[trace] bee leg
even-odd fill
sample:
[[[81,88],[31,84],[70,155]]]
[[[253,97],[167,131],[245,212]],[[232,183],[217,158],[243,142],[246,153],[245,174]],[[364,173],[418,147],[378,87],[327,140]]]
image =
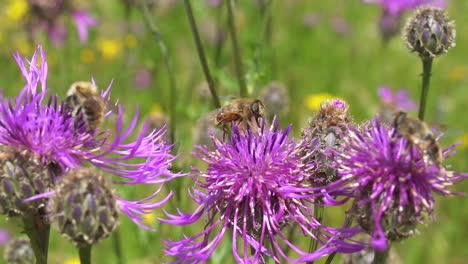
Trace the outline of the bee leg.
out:
[[[229,133],[229,131],[226,125],[224,125],[223,128],[223,141],[226,141],[226,137]]]

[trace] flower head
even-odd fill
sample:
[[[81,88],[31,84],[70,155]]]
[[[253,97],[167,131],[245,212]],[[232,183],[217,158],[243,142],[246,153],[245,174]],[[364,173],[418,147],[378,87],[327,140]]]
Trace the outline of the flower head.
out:
[[[48,208],[49,216],[50,220],[58,230],[60,234],[66,237],[79,247],[84,247],[94,244],[107,237],[114,232],[119,223],[119,216],[117,200],[109,180],[99,173],[91,169],[85,168],[71,169],[63,178],[57,186],[54,194],[49,201]]]
[[[214,150],[204,147],[199,147],[196,156],[208,164],[208,169],[198,174],[204,181],[199,181],[191,196],[199,205],[194,214],[179,213],[179,215],[169,215],[170,219],[162,222],[178,225],[192,224],[204,216],[208,217],[208,223],[203,231],[196,235],[174,242],[167,242],[168,247],[166,254],[177,257],[176,263],[196,263],[207,260],[228,232],[232,232],[232,252],[236,260],[241,263],[258,263],[268,257],[279,263],[281,257],[290,262],[299,262],[310,261],[334,252],[350,252],[359,250],[360,246],[347,243],[342,240],[357,233],[357,229],[337,229],[324,226],[313,217],[312,196],[308,196],[307,190],[310,186],[307,180],[314,166],[303,166],[300,145],[288,136],[291,126],[284,130],[278,129],[278,122],[274,122],[270,129],[265,128],[265,122],[258,133],[249,132],[242,134],[235,125],[229,141],[222,141],[212,137]],[[309,253],[293,245],[282,232],[296,225],[306,235],[323,244],[317,251]],[[287,256],[281,245],[287,245],[300,256],[295,259]],[[248,248],[252,249],[256,252],[249,254]]]
[[[443,8],[446,6],[445,0],[361,0],[365,3],[375,4],[381,6],[385,13],[391,16],[395,16],[400,15],[405,11],[414,9],[419,6],[424,5],[431,5],[436,7]]]
[[[380,20],[379,25],[379,29],[383,40],[386,42],[394,36],[398,34],[402,26],[402,18],[405,11],[414,9],[421,5],[425,5],[429,4],[436,7],[443,8],[446,6],[445,0],[363,0],[363,2],[368,3],[379,5],[381,6],[383,11]]]
[[[259,99],[264,102],[267,113],[271,116],[283,114],[288,113],[290,105],[290,101],[287,88],[286,89],[285,85],[277,81],[273,81],[268,84],[262,88],[260,97]]]
[[[88,28],[97,26],[98,22],[95,18],[91,17],[86,11],[77,10],[72,12],[72,16],[76,25],[80,42],[82,43],[86,43],[88,39]]]
[[[9,263],[36,263],[36,259],[30,242],[27,237],[20,237],[11,240],[6,246],[5,249],[3,258]]]
[[[48,70],[45,52],[39,46],[31,60],[25,64],[18,54],[14,56],[27,83],[16,98],[5,98],[0,93],[0,145],[21,153],[25,151],[38,163],[44,165],[52,164],[59,168],[58,173],[52,176],[53,182],[59,181],[65,171],[85,165],[90,165],[120,178],[113,182],[119,184],[156,184],[165,182],[180,175],[172,173],[169,169],[174,158],[170,153],[170,146],[162,139],[165,134],[165,129],[155,130],[147,135],[146,131],[149,124],[144,125],[142,130],[133,142],[128,139],[137,125],[138,113],[134,115],[128,128],[123,127],[124,112],[123,108],[119,107],[114,134],[100,128],[89,130],[82,120],[73,116],[72,111],[64,103],[60,103],[57,95],[49,95],[46,82]],[[148,213],[144,210],[153,209],[161,204],[149,201],[160,191],[158,189],[153,195],[140,201],[132,202],[121,199],[121,209],[138,224],[142,225],[142,215]],[[46,192],[42,193],[32,193],[28,201],[50,197],[52,192]],[[104,102],[110,103],[110,86],[99,94]],[[105,120],[112,112],[108,111],[104,116]]]
[[[451,48],[455,47],[455,39],[456,35],[455,26],[455,22],[449,18],[444,10],[430,6],[424,6],[417,9],[413,16],[408,20],[404,30],[404,39],[409,50],[417,54],[423,59],[433,58],[441,55],[447,52]]]
[[[369,123],[362,131],[352,127],[345,133],[344,142],[344,148],[342,152],[336,152],[330,165],[336,167],[339,179],[325,188],[332,192],[339,191],[354,200],[352,212],[363,229],[372,235],[371,244],[378,250],[387,249],[388,241],[399,241],[413,234],[417,224],[423,221],[426,215],[432,216],[435,202],[433,193],[444,195],[454,195],[447,188],[468,175],[468,174],[457,173],[435,162],[428,162],[428,157],[438,146],[430,131],[423,132],[418,131],[411,135],[404,133],[400,126],[387,128],[376,118]],[[424,144],[420,144],[414,138],[424,134],[428,144],[427,150],[421,149]],[[443,156],[448,157],[454,146],[442,151]]]
[[[344,130],[352,119],[348,111],[348,106],[344,101],[338,99],[326,100],[322,102],[318,111],[309,121],[309,126],[302,130],[301,143],[303,146],[303,154],[304,160],[308,160],[317,164],[317,172],[311,180],[314,185],[324,185],[336,178],[336,172],[326,164],[327,157],[325,154],[328,150],[328,148],[339,149],[341,144],[341,135]],[[318,152],[316,148],[317,142],[319,146]]]
[[[407,90],[403,89],[394,92],[386,86],[380,86],[378,89],[378,94],[380,98],[381,102],[379,113],[379,117],[382,122],[389,123],[391,120],[394,113],[399,110],[403,110],[405,111],[412,110],[416,110],[417,106],[415,102],[412,101],[408,94]]]
[[[62,0],[28,0],[31,12],[32,18],[35,24],[45,28],[48,32],[51,41],[55,44],[59,44],[63,42],[66,36],[66,30],[65,25],[59,18],[64,14],[70,14],[75,22],[78,32],[80,42],[84,44],[87,40],[88,32],[88,27],[93,27],[97,25],[97,20],[90,16],[87,11],[75,9],[73,5],[72,1]]]

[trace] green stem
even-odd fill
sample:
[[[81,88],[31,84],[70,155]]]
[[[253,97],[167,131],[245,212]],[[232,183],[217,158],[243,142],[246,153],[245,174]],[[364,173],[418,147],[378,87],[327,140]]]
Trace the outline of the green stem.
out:
[[[153,35],[158,45],[163,58],[166,69],[168,73],[170,85],[170,101],[169,105],[170,119],[170,139],[171,143],[175,143],[176,121],[176,110],[177,94],[176,83],[171,62],[170,57],[168,50],[161,33],[159,31],[151,16],[148,5],[148,0],[145,0],[142,5],[144,20],[147,26]]]
[[[88,246],[78,248],[79,250],[80,263],[83,264],[91,264],[91,251],[92,245],[88,245]]]
[[[232,44],[233,49],[235,66],[237,77],[239,83],[240,95],[242,97],[247,97],[247,90],[245,78],[243,70],[242,61],[239,47],[237,37],[235,23],[235,19],[233,11],[233,6],[234,2],[231,0],[229,0],[227,4],[226,4],[228,12],[228,20],[229,28]]]
[[[23,218],[24,228],[25,232],[29,238],[33,250],[35,255],[37,264],[46,264],[48,256],[48,247],[50,231],[50,225],[43,223],[42,218],[38,213],[34,213],[32,217],[27,217]]]
[[[422,79],[422,85],[420,102],[419,109],[418,117],[422,122],[424,120],[425,112],[426,105],[428,92],[429,90],[432,67],[433,58],[425,58],[427,59],[422,59],[423,68]]]
[[[323,222],[324,210],[324,206],[314,205],[314,216],[317,220],[317,221],[321,223]],[[309,252],[313,252],[317,249],[318,245],[318,241],[316,239],[312,238],[309,246]],[[318,229],[317,231],[311,231],[316,235],[320,234],[319,233]],[[309,264],[313,264],[314,262],[315,261],[310,261],[306,263]]]
[[[222,26],[220,25],[223,25],[223,19],[222,6],[224,2],[221,2],[219,12],[217,12],[217,17],[216,19],[218,27],[217,26],[216,39],[215,48],[214,59],[214,63],[216,68],[219,68],[221,63],[222,53],[223,47],[225,43],[224,30]]]
[[[125,263],[124,260],[122,248],[122,245],[120,237],[119,230],[118,229],[114,232],[113,237],[113,244],[114,250],[117,260],[117,264],[123,264]]]
[[[196,45],[197,51],[202,68],[212,96],[213,102],[215,108],[220,108],[221,104],[218,96],[216,92],[215,84],[209,69],[208,63],[206,57],[201,40],[198,30],[197,26],[190,2],[190,0],[184,0],[185,9],[188,17],[193,37]]]
[[[389,255],[390,249],[390,244],[387,249],[383,251],[379,251],[375,250],[374,253],[374,259],[372,263],[373,264],[385,264],[387,261]]]

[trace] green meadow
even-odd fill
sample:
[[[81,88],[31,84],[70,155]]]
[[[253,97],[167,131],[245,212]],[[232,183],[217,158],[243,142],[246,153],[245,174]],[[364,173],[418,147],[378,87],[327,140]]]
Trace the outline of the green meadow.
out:
[[[27,28],[31,10],[13,6],[14,0],[3,0],[8,3],[0,8],[0,13],[4,18],[0,24],[0,57],[2,68],[0,72],[0,86],[5,96],[15,96],[24,85],[24,80],[12,54],[18,50],[24,57],[31,58],[37,44],[42,44],[47,53],[48,69],[47,85],[50,93],[64,99],[71,83],[80,80],[90,81],[92,77],[100,89],[106,88],[112,81],[111,100],[125,107],[125,125],[129,124],[137,108],[141,109],[138,128],[152,115],[171,117],[169,128],[173,128],[175,161],[172,170],[190,173],[192,167],[205,168],[205,164],[193,156],[196,135],[208,135],[209,131],[197,129],[197,124],[216,109],[209,94],[183,1],[156,1],[149,11],[152,21],[166,48],[167,58],[154,34],[147,25],[141,8],[133,6],[128,10],[120,0],[76,1],[74,5],[84,8],[98,21],[98,25],[89,29],[89,40],[85,43],[81,43],[70,15],[66,13],[59,16],[68,33],[62,43],[53,44],[45,30],[37,29],[32,36]],[[355,123],[363,122],[377,115],[381,102],[378,93],[379,86],[387,86],[394,91],[405,89],[413,101],[418,103],[421,89],[421,62],[418,56],[409,52],[400,33],[384,43],[377,28],[382,8],[355,0],[310,1],[302,0],[258,1],[235,1],[235,25],[244,77],[249,97],[260,98],[264,87],[274,81],[281,83],[287,88],[289,103],[288,110],[278,116],[282,127],[293,124],[292,136],[297,138],[324,99],[339,98],[347,102]],[[440,145],[444,148],[458,142],[455,155],[443,162],[458,172],[468,172],[468,120],[466,116],[468,77],[468,1],[452,0],[446,10],[456,24],[456,47],[434,60],[433,69],[426,111],[426,121],[442,126],[444,135]],[[202,231],[206,223],[202,221],[183,227],[162,224],[157,219],[165,217],[163,209],[174,214],[178,208],[191,214],[196,206],[187,193],[196,179],[189,177],[182,177],[165,184],[159,199],[172,190],[175,194],[166,204],[146,217],[145,222],[157,229],[154,233],[138,227],[122,213],[117,233],[92,247],[92,263],[118,263],[115,248],[117,242],[121,244],[123,263],[157,263],[172,260],[164,255],[164,240],[177,240]],[[468,258],[468,202],[465,196],[442,197],[436,195],[436,207],[434,219],[418,226],[418,233],[410,238],[392,246],[395,263],[465,263]],[[226,7],[210,7],[203,0],[191,1],[211,73],[215,81],[216,90],[223,104],[240,94],[233,47],[229,34]],[[79,263],[78,250],[52,228],[49,253],[49,263],[69,264]],[[118,194],[129,199],[143,198],[154,192],[158,186],[135,186],[116,186]],[[234,263],[229,237],[225,237],[208,263]],[[347,206],[325,210],[325,223],[335,226],[341,226]],[[0,217],[0,228],[8,230],[13,236],[22,233],[22,223],[19,219]],[[454,185],[451,191],[468,192],[468,181]],[[104,121],[103,126],[112,131],[116,119],[111,116]],[[173,76],[175,92],[171,93],[171,77],[164,60],[169,59]],[[306,249],[309,241],[299,234],[294,241]],[[338,254],[333,263],[340,263],[342,256]],[[411,15],[411,11],[404,13],[403,21]],[[418,111],[412,111],[409,115],[416,117]],[[261,7],[258,2],[271,3]],[[324,257],[315,263],[325,262]]]

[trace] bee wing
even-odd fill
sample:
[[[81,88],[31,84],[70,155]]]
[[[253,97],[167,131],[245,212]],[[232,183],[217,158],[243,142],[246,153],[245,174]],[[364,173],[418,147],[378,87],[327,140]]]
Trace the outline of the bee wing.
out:
[[[202,115],[197,121],[198,123],[203,122],[210,122],[214,125],[215,124],[215,120],[216,116],[218,113],[220,109],[221,108],[218,108]]]

